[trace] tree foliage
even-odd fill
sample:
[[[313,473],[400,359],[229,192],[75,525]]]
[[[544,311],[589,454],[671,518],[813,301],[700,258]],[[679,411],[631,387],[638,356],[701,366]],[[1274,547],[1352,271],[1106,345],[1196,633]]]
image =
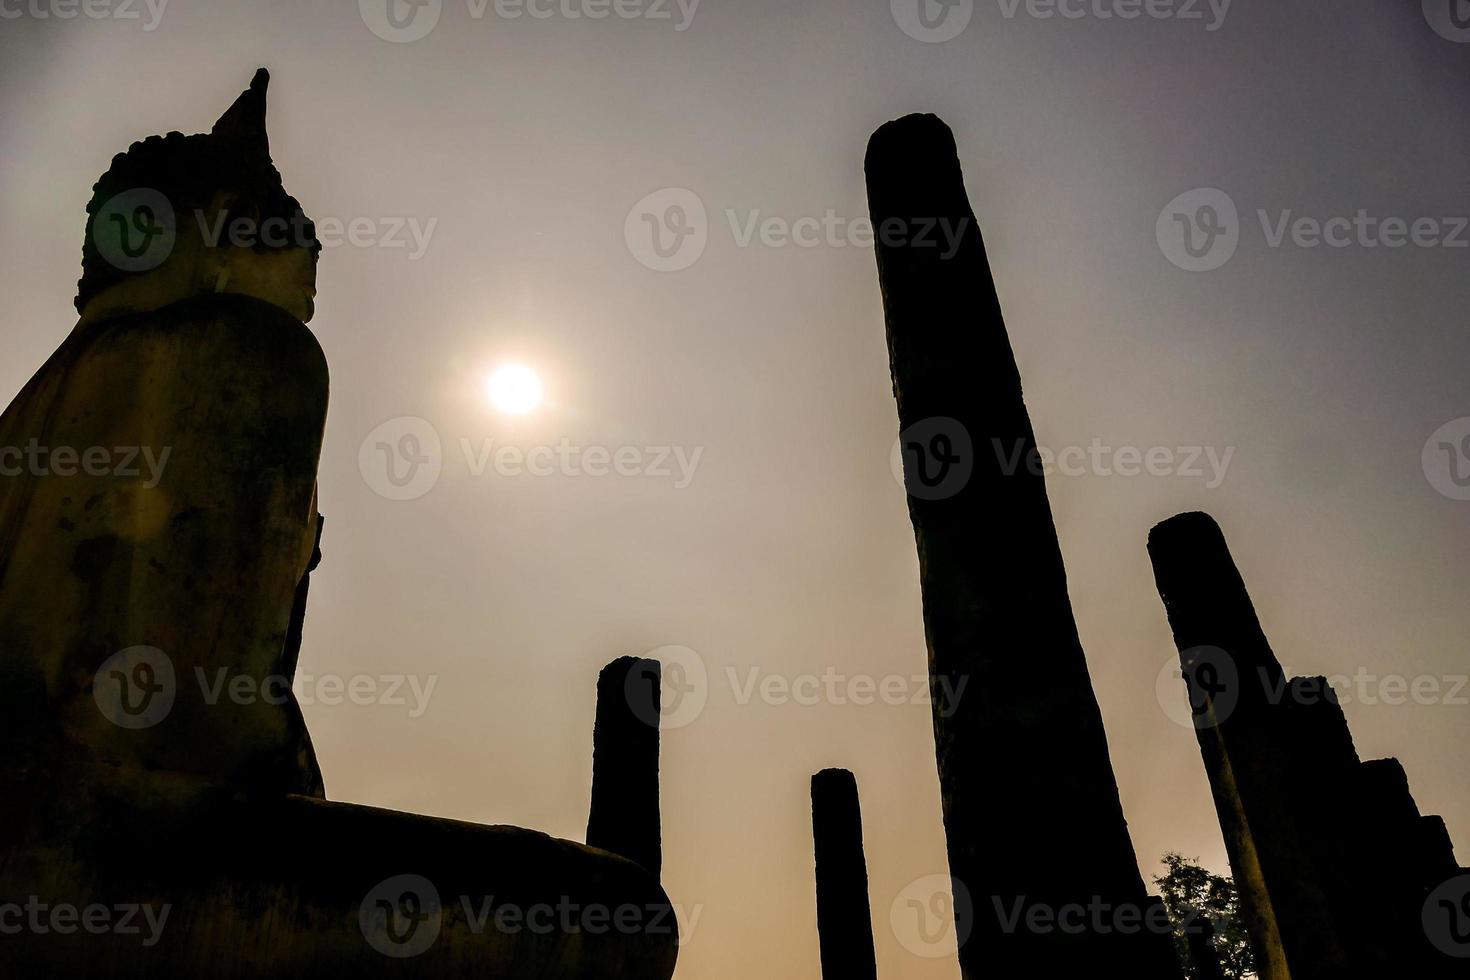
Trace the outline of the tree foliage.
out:
[[[1174,941],[1187,977],[1191,980],[1198,980],[1190,954],[1185,929],[1202,919],[1207,920],[1213,928],[1215,950],[1224,976],[1229,980],[1245,980],[1256,976],[1252,957],[1235,887],[1231,878],[1214,874],[1198,864],[1198,859],[1188,859],[1171,851],[1162,857],[1166,873],[1153,878],[1174,926]]]

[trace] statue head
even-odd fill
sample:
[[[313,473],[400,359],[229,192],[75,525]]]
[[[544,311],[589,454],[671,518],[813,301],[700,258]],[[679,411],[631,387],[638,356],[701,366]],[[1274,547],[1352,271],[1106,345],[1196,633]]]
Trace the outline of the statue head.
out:
[[[321,248],[312,223],[286,190],[271,160],[265,125],[268,72],[260,68],[248,88],[207,133],[188,136],[175,132],[142,140],[117,156],[92,191],[83,250],[83,270],[75,303],[83,322],[161,308],[178,301],[212,293],[242,294],[266,301],[307,322],[314,310],[316,264]]]

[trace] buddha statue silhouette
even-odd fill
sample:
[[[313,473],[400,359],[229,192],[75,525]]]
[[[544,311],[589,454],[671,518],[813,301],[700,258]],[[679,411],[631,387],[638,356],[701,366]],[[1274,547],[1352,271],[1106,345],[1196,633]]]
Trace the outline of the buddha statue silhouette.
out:
[[[327,361],[310,330],[320,243],[272,164],[265,128],[267,73],[263,70],[207,135],[150,137],[114,158],[89,202],[76,326],[0,418],[0,897],[29,896],[53,906],[141,908],[161,926],[151,938],[118,930],[25,930],[0,937],[0,973],[56,977],[453,976],[664,980],[673,972],[678,929],[657,878],[624,857],[520,828],[481,826],[329,801],[291,685],[300,642],[308,573],[320,556],[316,482],[328,397]],[[589,911],[601,926],[582,928]]]
[[[150,137],[114,158],[89,204],[76,328],[0,419],[0,445],[29,451],[24,463],[0,481],[0,662],[11,692],[25,701],[4,720],[13,744],[38,762],[87,761],[135,786],[140,779],[186,793],[222,784],[234,792],[324,792],[291,684],[295,653],[287,648],[294,600],[317,543],[315,485],[328,397],[326,360],[305,322],[312,314],[319,243],[271,162],[265,128],[267,73],[263,70],[207,135]]]

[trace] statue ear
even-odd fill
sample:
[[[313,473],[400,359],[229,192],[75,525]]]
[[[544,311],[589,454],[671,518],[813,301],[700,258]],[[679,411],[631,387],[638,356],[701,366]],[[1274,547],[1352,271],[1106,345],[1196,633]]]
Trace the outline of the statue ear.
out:
[[[253,247],[258,241],[262,215],[259,202],[243,195],[237,190],[222,189],[215,192],[204,211],[199,226],[207,248]],[[244,218],[244,224],[236,226]]]
[[[254,143],[262,153],[269,157],[268,137],[266,130],[266,95],[269,82],[269,72],[262,67],[256,73],[249,87],[217,121],[211,131],[212,135],[244,143]]]

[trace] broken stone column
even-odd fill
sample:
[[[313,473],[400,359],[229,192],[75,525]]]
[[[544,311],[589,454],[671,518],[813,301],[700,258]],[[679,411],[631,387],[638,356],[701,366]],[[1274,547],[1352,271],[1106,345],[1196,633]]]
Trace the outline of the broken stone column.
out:
[[[1152,530],[1148,548],[1196,716],[1197,735],[1262,980],[1338,980],[1402,974],[1425,978],[1464,974],[1431,947],[1420,918],[1428,890],[1453,868],[1448,840],[1427,832],[1401,766],[1394,759],[1360,762],[1337,697],[1324,677],[1287,678],[1268,642],[1218,526],[1205,514],[1179,514]]]
[[[1197,736],[1262,980],[1347,976],[1347,956],[1314,869],[1309,846],[1295,820],[1288,765],[1281,756],[1283,717],[1270,706],[1284,702],[1287,680],[1267,640],[1217,524],[1204,513],[1186,513],[1159,524],[1149,534],[1148,549],[1196,716]]]
[[[641,865],[657,879],[661,871],[661,835],[659,789],[659,728],[661,671],[659,661],[625,656],[612,662],[599,674],[594,735],[593,782],[587,836],[587,844],[625,857]]]
[[[935,712],[936,745],[951,873],[970,895],[969,909],[956,905],[957,922],[973,917],[973,931],[958,953],[966,976],[1178,976],[1178,963],[1166,934],[1112,929],[1115,912],[1138,921],[1149,905],[1121,807],[1101,717],[1071,609],[1066,576],[1018,373],[979,229],[967,198],[953,136],[933,115],[914,115],[883,125],[869,141],[866,169],[910,513],[916,536]],[[1059,928],[1055,918],[1095,904],[1105,911],[1081,916],[1082,928]]]
[[[817,914],[823,977],[829,980],[876,980],[876,964],[858,791],[854,775],[845,769],[825,769],[812,777],[811,786],[817,898]]]
[[[1410,835],[1412,848],[1417,857],[1414,864],[1419,874],[1419,882],[1426,890],[1430,890],[1459,872],[1452,841],[1443,818],[1435,815],[1419,816]]]

